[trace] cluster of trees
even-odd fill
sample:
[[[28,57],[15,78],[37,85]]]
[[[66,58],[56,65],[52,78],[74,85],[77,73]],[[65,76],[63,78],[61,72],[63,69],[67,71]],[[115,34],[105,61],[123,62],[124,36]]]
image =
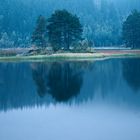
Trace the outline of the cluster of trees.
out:
[[[45,18],[46,17],[44,17],[40,15],[37,20],[37,24],[36,22],[37,25],[34,32],[33,31],[32,39],[32,43],[38,46],[39,47],[46,47],[46,30],[47,22]]]
[[[127,16],[132,9],[137,8],[135,9],[140,9],[140,1],[138,0],[102,0],[58,0],[60,1],[54,0],[41,0],[37,1],[33,0],[2,0],[0,6],[0,40],[1,38],[3,33],[7,33],[9,39],[14,41],[15,46],[19,46],[19,44],[27,44],[31,41],[29,39],[34,28],[35,22],[36,22],[36,18],[39,14],[43,15],[47,18],[50,17],[51,13],[58,9],[65,9],[69,11],[70,13],[75,14],[79,17],[80,17],[83,28],[83,36],[89,40],[91,40],[94,42],[95,46],[107,46],[118,45],[122,43],[121,36],[121,32],[122,22]],[[21,46],[25,46],[27,45],[23,45]]]
[[[6,33],[10,41],[12,40],[14,44],[14,48],[16,46],[23,46],[23,47],[27,46],[30,42],[30,38],[31,34],[33,31],[36,20],[36,18],[40,14],[47,18],[50,17],[51,13],[58,9],[65,9],[71,13],[80,17],[82,26],[83,26],[83,37],[94,42],[95,46],[112,46],[119,45],[123,43],[121,36],[122,23],[126,18],[132,9],[135,9],[140,10],[140,1],[138,0],[82,0],[58,0],[60,1],[54,0],[41,0],[37,1],[33,0],[2,0],[0,6],[0,39],[2,38],[3,34],[5,34]]]
[[[127,18],[125,22],[123,24],[123,29],[122,31],[123,39],[125,42],[126,46],[133,48],[139,48],[140,46],[140,12],[139,12],[136,10],[134,10]]]
[[[47,41],[50,43],[53,48],[54,51],[56,51],[63,48],[63,49],[68,50],[69,50],[71,45],[77,43],[82,39],[82,35],[83,29],[82,31],[82,26],[79,19],[76,15],[72,15],[72,14],[65,10],[57,10],[47,21],[43,16],[39,16],[39,17],[37,20],[37,25],[34,32],[33,31],[32,39],[32,43],[36,44],[35,45],[43,48],[46,47]]]
[[[45,47],[46,47],[47,37],[48,35],[48,40],[55,51],[56,51],[62,48],[69,50],[70,46],[76,44],[75,46],[79,46],[77,42],[82,39],[82,35],[83,31],[82,26],[79,19],[76,15],[72,15],[72,14],[65,10],[57,10],[47,21],[43,16],[39,16],[38,20],[37,21],[37,26],[32,36],[32,44],[33,42],[36,46]],[[140,46],[140,12],[139,12],[136,10],[134,10],[127,18],[123,23],[122,31],[122,35],[125,45],[132,48],[139,48]],[[87,34],[91,34],[90,33],[87,29]],[[85,46],[85,45],[86,44],[82,45]]]

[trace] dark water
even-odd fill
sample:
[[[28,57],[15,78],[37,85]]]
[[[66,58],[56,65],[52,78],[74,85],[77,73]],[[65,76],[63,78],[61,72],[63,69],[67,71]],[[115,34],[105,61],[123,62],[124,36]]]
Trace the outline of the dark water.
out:
[[[140,140],[140,59],[136,58],[130,59],[114,59],[90,62],[92,61],[76,62],[42,62],[20,63],[0,63],[0,140]]]

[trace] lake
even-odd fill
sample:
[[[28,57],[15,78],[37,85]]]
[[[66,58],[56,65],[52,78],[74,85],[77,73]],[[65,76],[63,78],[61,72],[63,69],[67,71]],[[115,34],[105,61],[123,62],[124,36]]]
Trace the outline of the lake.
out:
[[[30,62],[1,62],[0,65],[0,140],[140,140],[140,58],[123,58],[119,59],[111,59],[91,61],[76,61]]]

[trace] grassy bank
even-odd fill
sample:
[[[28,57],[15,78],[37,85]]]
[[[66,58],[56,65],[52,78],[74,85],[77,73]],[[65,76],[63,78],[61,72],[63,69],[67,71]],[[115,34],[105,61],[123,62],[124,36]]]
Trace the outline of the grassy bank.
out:
[[[0,57],[0,61],[23,61],[40,60],[68,60],[66,59],[75,60],[88,60],[104,58],[109,58],[126,57],[140,57],[140,51],[132,50],[134,51],[128,50],[130,51],[108,51],[104,52],[100,51],[99,53],[99,51],[95,53],[60,53],[49,55],[39,55],[23,56],[4,56]]]

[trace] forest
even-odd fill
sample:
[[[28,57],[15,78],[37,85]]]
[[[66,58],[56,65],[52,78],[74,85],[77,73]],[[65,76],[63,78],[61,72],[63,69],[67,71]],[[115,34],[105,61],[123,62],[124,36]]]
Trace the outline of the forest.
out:
[[[117,46],[125,44],[122,40],[122,26],[123,22],[131,12],[134,9],[140,10],[140,1],[138,0],[81,0],[43,0],[4,0],[0,2],[0,47],[27,47],[30,45],[32,32],[34,31],[36,20],[39,15],[43,15],[44,17],[49,18],[54,11],[58,9],[65,9],[72,13],[77,15],[79,17],[83,27],[83,38],[91,40],[96,47],[100,46]]]

